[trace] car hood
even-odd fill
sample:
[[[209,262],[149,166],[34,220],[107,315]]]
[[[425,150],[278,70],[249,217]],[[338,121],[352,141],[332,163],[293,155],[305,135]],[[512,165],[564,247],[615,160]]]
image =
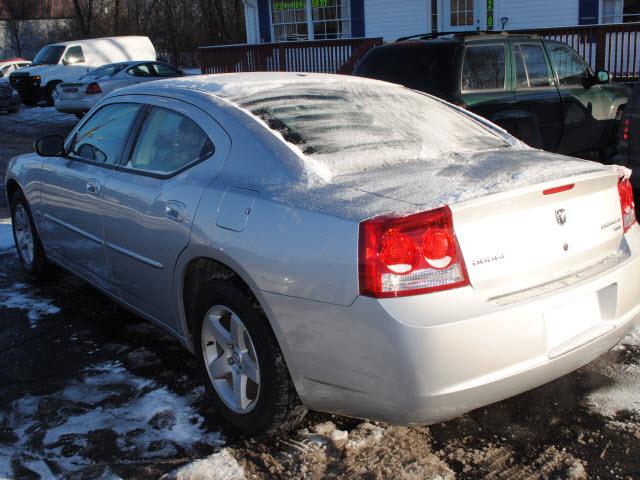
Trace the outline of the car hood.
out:
[[[32,65],[34,66],[29,66],[23,67],[16,71],[16,73],[27,73],[30,75],[38,75],[49,70],[53,67],[58,66],[56,65]]]
[[[332,183],[353,189],[384,197],[422,208],[429,209],[473,199],[487,195],[572,176],[607,169],[607,167],[594,162],[572,158],[529,148],[513,147],[459,155],[452,154],[438,159],[406,164],[395,165],[332,178]]]

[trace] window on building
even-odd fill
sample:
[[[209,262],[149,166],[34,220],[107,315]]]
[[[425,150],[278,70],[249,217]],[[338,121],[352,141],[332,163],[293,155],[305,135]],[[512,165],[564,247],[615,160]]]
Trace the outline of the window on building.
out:
[[[349,5],[349,0],[271,0],[271,7],[274,41],[296,41],[347,38],[351,38],[351,23]]]
[[[479,45],[466,47],[462,77],[462,90],[468,90],[499,89],[505,89],[505,47],[502,45]]]
[[[601,22],[605,24],[610,23],[622,23],[623,6],[623,0],[601,0]]]
[[[623,10],[623,22],[640,22],[640,0],[623,0],[624,5]]]
[[[474,0],[450,0],[450,26],[474,26]]]

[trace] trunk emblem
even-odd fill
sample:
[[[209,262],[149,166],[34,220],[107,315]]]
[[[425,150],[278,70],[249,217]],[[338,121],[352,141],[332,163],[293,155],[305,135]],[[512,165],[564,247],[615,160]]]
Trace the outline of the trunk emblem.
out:
[[[555,209],[555,214],[556,220],[559,225],[563,225],[566,223],[567,219],[566,210],[564,209],[557,209],[556,211]]]

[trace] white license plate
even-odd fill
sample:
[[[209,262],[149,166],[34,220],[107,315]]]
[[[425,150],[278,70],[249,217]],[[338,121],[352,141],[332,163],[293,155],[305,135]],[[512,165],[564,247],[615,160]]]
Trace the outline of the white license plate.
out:
[[[78,88],[63,88],[63,92],[72,93],[76,93],[78,92]]]
[[[548,311],[544,314],[547,338],[547,345],[549,350],[577,336],[593,327],[603,323],[598,294],[594,293],[560,306]]]

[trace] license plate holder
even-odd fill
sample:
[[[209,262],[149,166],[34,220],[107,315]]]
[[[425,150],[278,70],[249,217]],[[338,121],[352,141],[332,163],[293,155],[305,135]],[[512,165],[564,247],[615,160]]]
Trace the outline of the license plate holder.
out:
[[[547,348],[551,350],[578,336],[586,331],[604,323],[600,306],[599,294],[595,292],[586,296],[577,299],[547,311],[544,316],[547,339]]]

